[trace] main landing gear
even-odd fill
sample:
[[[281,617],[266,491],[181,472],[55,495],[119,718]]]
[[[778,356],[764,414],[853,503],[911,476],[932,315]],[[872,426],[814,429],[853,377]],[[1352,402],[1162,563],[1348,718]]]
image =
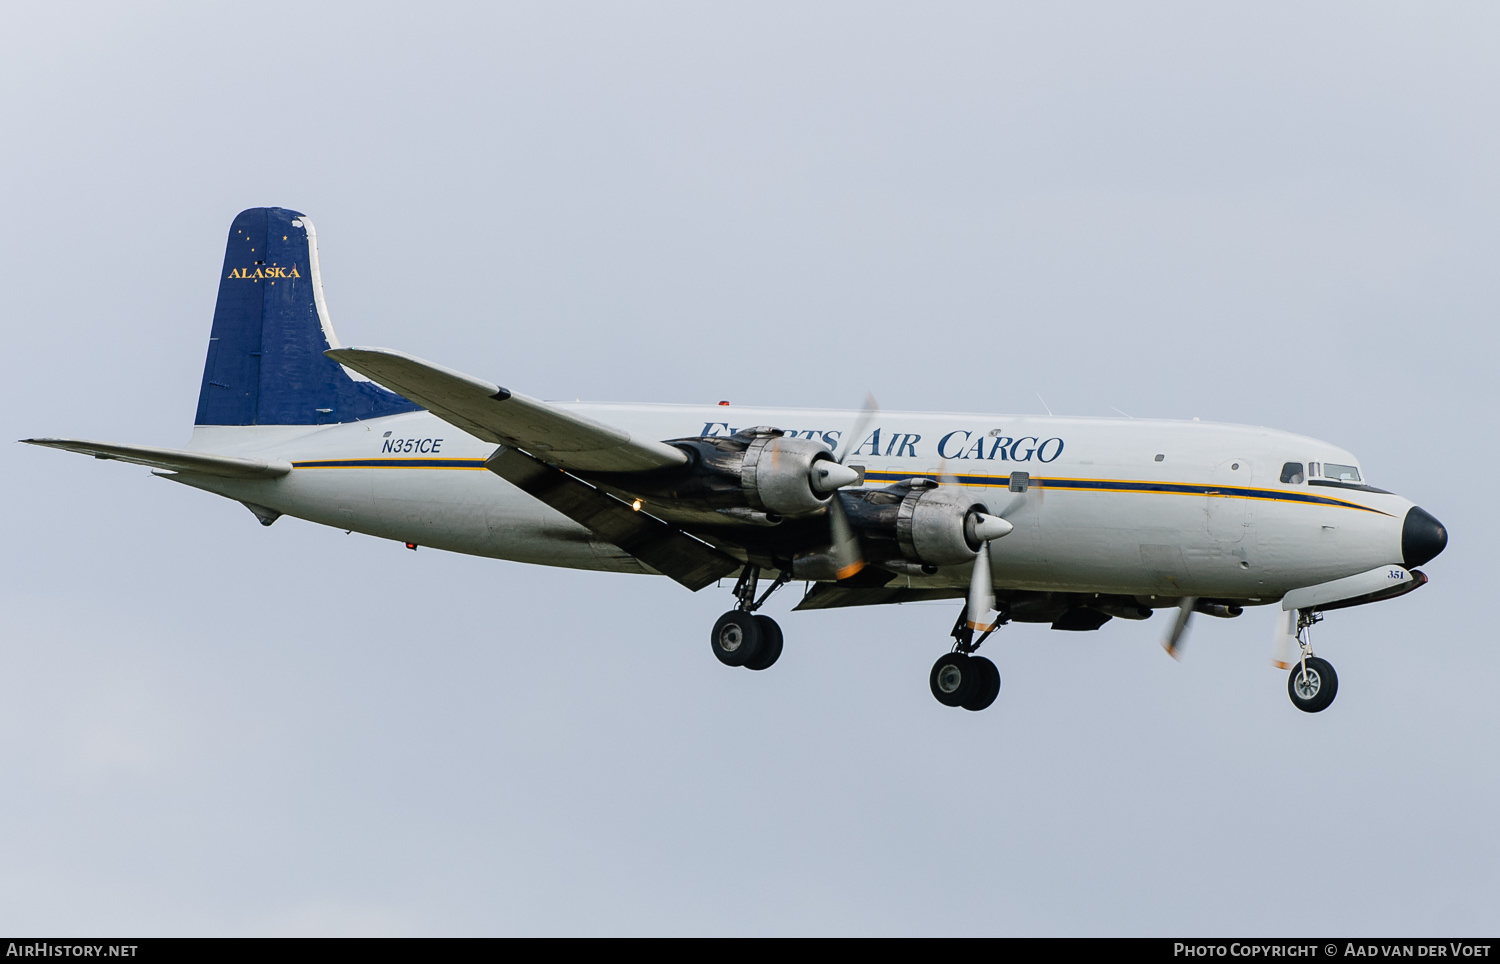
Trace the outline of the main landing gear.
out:
[[[1298,611],[1297,640],[1301,650],[1300,659],[1292,668],[1288,681],[1288,692],[1294,706],[1305,712],[1314,713],[1324,710],[1332,703],[1337,693],[1338,685],[1337,676],[1331,664],[1325,660],[1314,656],[1309,640],[1309,627],[1322,620],[1322,615],[1312,610]]]
[[[791,572],[783,571],[760,597],[756,598],[760,572],[759,566],[747,564],[734,589],[737,607],[721,616],[714,626],[711,635],[711,647],[718,660],[728,666],[743,666],[752,670],[764,670],[774,664],[783,652],[783,635],[779,625],[769,617],[755,613],[774,591],[791,580]]]
[[[991,633],[1004,622],[1003,616],[991,629],[987,630],[975,641],[973,629],[967,624],[967,603],[954,626],[953,635],[955,642],[953,650],[936,661],[929,675],[931,693],[942,705],[979,711],[989,707],[998,696],[1001,686],[1001,678],[997,666],[988,659],[974,654]]]

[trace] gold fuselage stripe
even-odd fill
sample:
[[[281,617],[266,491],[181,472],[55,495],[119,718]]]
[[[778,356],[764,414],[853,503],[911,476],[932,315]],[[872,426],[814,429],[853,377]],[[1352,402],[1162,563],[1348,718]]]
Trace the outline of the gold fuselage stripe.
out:
[[[1306,493],[1254,487],[1144,480],[1030,476],[1027,482],[1028,488],[1195,496],[1306,504],[1351,509],[1390,515],[1377,509],[1344,500]],[[485,460],[431,458],[377,459],[336,459],[292,462],[294,469],[374,469],[483,470]],[[975,488],[1009,488],[1011,475],[939,475],[935,473],[867,470],[865,476],[866,481],[890,484],[910,479],[955,480],[962,486]]]

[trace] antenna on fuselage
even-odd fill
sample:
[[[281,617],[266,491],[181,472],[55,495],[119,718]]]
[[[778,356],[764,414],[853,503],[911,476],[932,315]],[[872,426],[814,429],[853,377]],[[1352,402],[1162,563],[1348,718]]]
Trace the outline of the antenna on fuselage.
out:
[[[1052,416],[1053,414],[1050,408],[1042,397],[1039,392],[1036,392],[1037,397],[1042,404],[1048,415]]]

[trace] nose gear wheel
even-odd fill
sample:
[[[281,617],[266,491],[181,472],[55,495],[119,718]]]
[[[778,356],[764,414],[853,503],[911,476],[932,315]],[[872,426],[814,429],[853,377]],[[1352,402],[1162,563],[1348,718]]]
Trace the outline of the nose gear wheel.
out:
[[[1320,712],[1332,703],[1337,693],[1338,685],[1337,676],[1331,664],[1321,658],[1309,656],[1294,666],[1288,678],[1288,693],[1294,705],[1300,710],[1310,713]]]

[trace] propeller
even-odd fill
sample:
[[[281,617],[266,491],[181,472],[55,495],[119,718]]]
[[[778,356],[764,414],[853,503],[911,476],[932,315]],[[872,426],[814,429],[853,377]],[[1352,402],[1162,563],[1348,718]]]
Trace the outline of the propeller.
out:
[[[1281,670],[1289,669],[1292,664],[1292,647],[1297,635],[1298,613],[1295,609],[1280,612],[1273,638],[1272,664]]]
[[[837,579],[846,579],[864,569],[865,563],[859,542],[836,490],[859,480],[861,474],[845,464],[878,412],[878,404],[872,393],[868,393],[848,435],[842,436],[847,442],[833,460],[821,460],[813,465],[812,485],[817,491],[835,493],[829,501],[828,514],[830,526],[830,555]]]
[[[965,538],[971,544],[978,543],[967,600],[966,623],[969,628],[982,633],[993,630],[996,624],[992,614],[995,610],[995,599],[989,551],[991,542],[1012,532],[1015,526],[1001,516],[976,510],[970,512],[964,519]],[[962,483],[946,471],[946,460],[938,470],[940,484],[961,487]],[[1022,500],[1012,499],[1004,511],[1008,512],[1017,507]]]
[[[1163,643],[1164,650],[1175,659],[1180,659],[1179,650],[1185,639],[1186,634],[1198,597],[1186,596],[1179,600],[1179,611],[1172,628]]]
[[[1179,598],[1179,611],[1168,635],[1163,641],[1163,647],[1174,659],[1180,659],[1180,651],[1185,640],[1190,621],[1194,613],[1198,613],[1221,618],[1235,618],[1242,614],[1244,608],[1232,602],[1204,600],[1200,597],[1185,596]]]
[[[967,625],[978,632],[989,632],[995,628],[995,622],[991,614],[996,609],[989,552],[991,542],[1013,531],[1013,525],[1004,519],[984,512],[973,512],[965,520],[966,534],[971,534],[980,545],[974,563],[967,601]]]

